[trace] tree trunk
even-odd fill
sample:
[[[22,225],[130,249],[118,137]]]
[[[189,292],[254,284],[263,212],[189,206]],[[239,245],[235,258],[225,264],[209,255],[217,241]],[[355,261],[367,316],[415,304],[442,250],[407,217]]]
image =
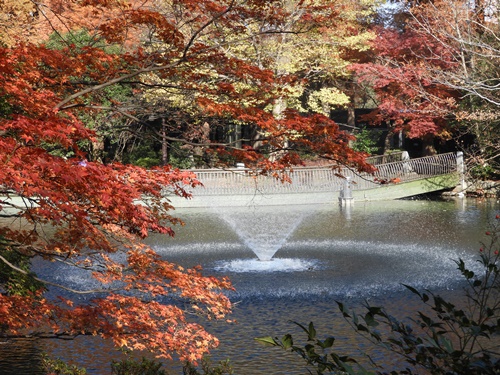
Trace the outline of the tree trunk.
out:
[[[277,99],[276,98],[273,108],[272,112],[275,119],[279,120],[282,119],[284,111],[285,111],[287,107],[287,102],[281,97]],[[272,161],[276,161],[279,157],[279,156],[283,154],[284,150],[271,150],[271,154],[269,159]],[[289,146],[288,141],[286,138],[283,143],[282,148],[286,148]]]
[[[161,162],[162,166],[167,166],[169,161],[168,148],[167,132],[166,125],[165,120],[166,119],[162,118],[161,140],[162,144],[161,151]]]
[[[101,136],[97,135],[96,140],[92,141],[92,148],[90,158],[93,161],[97,161],[104,162],[105,149],[104,144],[104,140]]]
[[[351,100],[347,107],[347,126],[348,124],[350,128],[350,132],[351,132],[356,129],[356,124],[355,105],[354,100]]]
[[[382,154],[386,154],[391,148],[391,142],[393,135],[393,128],[391,124],[389,123],[387,126],[387,132],[384,138],[384,140]]]
[[[434,135],[430,134],[426,134],[422,139],[422,156],[429,156],[436,155],[437,152],[434,145]]]

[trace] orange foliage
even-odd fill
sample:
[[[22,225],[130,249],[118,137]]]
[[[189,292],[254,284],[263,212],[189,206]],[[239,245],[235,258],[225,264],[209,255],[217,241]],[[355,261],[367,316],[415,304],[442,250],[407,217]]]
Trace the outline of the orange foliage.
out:
[[[34,28],[35,19],[34,14],[36,10],[35,4],[30,0],[0,0],[0,44],[4,44],[8,46],[14,45],[21,35],[24,39],[31,38],[35,39],[36,31]]]
[[[101,286],[98,297],[78,306],[67,299],[53,301],[45,298],[42,292],[19,295],[8,293],[0,295],[0,319],[5,335],[17,336],[28,334],[46,336],[38,329],[50,327],[50,334],[55,336],[93,334],[112,339],[115,344],[133,349],[148,349],[160,356],[169,357],[176,351],[182,359],[196,360],[217,344],[217,340],[200,326],[189,322],[184,311],[171,301],[188,301],[193,311],[209,318],[223,319],[232,307],[223,292],[232,288],[228,280],[205,276],[197,269],[185,270],[162,259],[152,250],[142,245],[140,240],[152,232],[173,235],[171,225],[180,222],[170,215],[171,206],[162,193],[166,190],[188,197],[183,187],[198,184],[193,174],[166,167],[147,170],[134,166],[91,161],[79,164],[86,156],[80,148],[80,144],[94,140],[95,134],[81,120],[83,114],[90,115],[101,108],[99,90],[124,81],[137,79],[142,73],[155,72],[160,76],[178,82],[180,88],[199,92],[197,102],[206,115],[223,115],[255,124],[269,135],[265,142],[276,148],[283,148],[291,141],[331,160],[369,170],[362,155],[348,148],[349,136],[339,131],[337,124],[322,115],[304,116],[289,110],[279,121],[264,110],[275,94],[273,84],[275,77],[268,71],[226,55],[224,48],[206,44],[200,35],[221,32],[221,24],[230,33],[242,32],[243,19],[266,19],[270,26],[284,14],[272,12],[274,1],[253,0],[249,2],[181,0],[176,2],[178,14],[162,13],[153,1],[97,0],[52,0],[39,3],[36,25],[40,39],[46,39],[50,31],[62,31],[83,27],[113,43],[127,41],[122,54],[109,54],[97,46],[76,47],[70,43],[61,50],[50,49],[20,32],[17,45],[0,47],[0,212],[1,216],[19,219],[23,226],[0,226],[0,235],[6,243],[4,250],[47,261],[60,260],[89,272]],[[297,153],[285,151],[278,159],[271,162],[253,149],[227,151],[266,172],[302,163]],[[154,30],[155,40],[164,42],[164,49],[148,51],[137,44],[144,32]],[[238,82],[252,82],[258,90],[249,88],[245,93],[245,104],[241,104],[241,94],[235,87]],[[209,84],[216,72],[224,77],[216,86]],[[53,153],[55,149],[75,156],[68,159]],[[222,90],[225,100],[213,100]],[[65,287],[46,283],[49,288]],[[217,27],[210,28],[216,19]]]
[[[444,48],[442,43],[432,36],[420,31],[409,28],[402,31],[392,29],[380,28],[376,30],[379,34],[373,45],[374,61],[353,65],[352,68],[356,73],[360,81],[371,84],[377,96],[378,106],[374,111],[363,118],[374,125],[389,124],[393,132],[402,131],[410,138],[424,138],[430,135],[446,138],[450,135],[448,120],[459,102],[459,91],[445,84],[438,78],[439,72],[452,71],[456,66],[456,62],[448,49]]]

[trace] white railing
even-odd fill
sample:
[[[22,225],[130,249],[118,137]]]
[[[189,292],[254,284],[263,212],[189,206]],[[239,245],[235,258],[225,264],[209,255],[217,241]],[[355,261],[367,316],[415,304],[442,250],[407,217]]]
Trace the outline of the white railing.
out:
[[[371,156],[365,159],[368,163],[376,166],[377,165],[401,161],[405,159],[407,159],[408,153],[407,151],[396,151],[388,154]]]
[[[299,167],[287,172],[293,183],[282,182],[271,176],[256,175],[250,170],[242,168],[221,170],[217,169],[193,170],[204,186],[195,188],[196,195],[243,195],[259,193],[267,194],[306,193],[340,191],[344,185],[345,177],[350,177],[353,190],[362,190],[380,187],[381,184],[406,182],[457,172],[457,157],[455,153],[448,153],[423,158],[411,159],[376,165],[377,170],[374,175],[358,172],[344,167],[340,172],[336,172],[330,167]]]

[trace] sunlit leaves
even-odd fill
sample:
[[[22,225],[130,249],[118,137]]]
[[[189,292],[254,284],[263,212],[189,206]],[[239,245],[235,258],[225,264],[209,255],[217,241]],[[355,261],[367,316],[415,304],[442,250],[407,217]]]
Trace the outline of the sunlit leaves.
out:
[[[365,118],[373,124],[388,123],[393,131],[403,131],[411,138],[422,138],[429,135],[447,136],[447,118],[457,105],[458,93],[454,90],[433,80],[432,69],[451,69],[454,63],[449,55],[440,52],[440,45],[434,40],[423,34],[408,30],[403,32],[389,29],[380,29],[378,37],[373,45],[375,57],[375,61],[354,65],[353,69],[356,73],[359,80],[372,86],[377,96],[378,108]],[[428,58],[429,64],[422,63]],[[440,54],[441,59],[434,58]]]
[[[155,351],[157,355],[167,357],[176,351],[183,359],[196,360],[217,344],[217,339],[186,319],[185,311],[175,306],[174,301],[184,301],[198,313],[209,318],[224,318],[230,309],[230,302],[221,292],[231,287],[227,280],[203,276],[199,270],[185,270],[163,260],[150,249],[139,245],[141,239],[154,232],[166,235],[174,235],[171,226],[181,222],[171,216],[168,194],[188,195],[183,188],[197,185],[194,174],[165,167],[148,170],[119,164],[104,164],[90,160],[80,163],[86,156],[79,146],[93,140],[95,135],[81,120],[84,108],[89,106],[89,117],[101,103],[97,88],[88,88],[126,73],[130,63],[139,63],[130,55],[117,55],[106,50],[107,44],[87,45],[65,44],[62,40],[57,49],[27,43],[1,49],[0,75],[3,83],[0,92],[2,99],[0,122],[0,181],[2,196],[1,215],[15,221],[16,225],[5,225],[0,228],[2,239],[0,314],[2,334],[13,337],[27,335],[55,337],[71,337],[82,334],[93,334],[112,339],[118,346]],[[100,286],[94,290],[78,290],[39,279],[30,273],[25,263],[33,257],[50,262],[58,260],[85,271]],[[70,300],[48,300],[43,297],[44,287],[76,294],[98,293],[98,297],[86,299],[86,304],[79,305]],[[157,14],[130,12],[130,20],[138,25],[154,24]],[[81,8],[71,8],[68,2],[58,10],[70,13]],[[163,36],[170,38],[169,29],[165,28]],[[172,295],[173,300],[156,301]],[[49,13],[57,10],[54,2]],[[45,327],[41,334],[37,327]]]
[[[189,197],[184,187],[199,184],[192,173],[165,167],[148,169],[115,163],[104,163],[87,155],[84,146],[97,141],[96,123],[109,120],[108,125],[138,123],[159,114],[183,119],[189,126],[180,134],[188,144],[208,140],[204,126],[212,119],[252,126],[264,136],[259,140],[264,150],[280,150],[273,158],[250,144],[242,147],[202,146],[228,160],[244,160],[259,173],[269,173],[287,182],[282,170],[301,163],[301,155],[311,153],[331,160],[338,167],[346,163],[370,171],[362,155],[349,148],[350,137],[325,115],[301,113],[290,105],[277,115],[272,113],[276,102],[299,99],[310,76],[344,75],[348,51],[363,51],[370,34],[356,31],[357,19],[368,14],[360,2],[297,1],[180,1],[72,0],[34,2],[37,38],[32,39],[19,32],[19,42],[0,47],[0,167],[1,215],[17,222],[1,227],[3,266],[27,276],[27,280],[16,279],[15,272],[3,272],[2,286],[22,280],[0,297],[0,319],[4,335],[40,334],[37,327],[51,327],[46,335],[54,337],[92,334],[111,339],[117,346],[150,351],[167,358],[175,351],[185,360],[195,361],[219,342],[191,319],[187,311],[211,319],[224,319],[232,306],[223,292],[232,288],[229,280],[202,275],[200,268],[185,269],[170,263],[140,242],[152,232],[173,236],[172,225],[183,224],[172,216],[169,193]],[[22,260],[36,257],[41,263],[58,261],[93,278],[95,289],[81,290],[30,276]],[[314,110],[347,102],[340,90],[330,87],[312,96]],[[66,297],[57,301],[44,299],[42,283],[48,288],[86,297],[81,305]],[[307,53],[308,45],[316,46]]]
[[[36,5],[30,0],[2,0],[0,3],[0,44],[11,45],[15,44],[21,35],[28,38],[35,37],[33,27],[34,22],[35,24],[35,17]]]

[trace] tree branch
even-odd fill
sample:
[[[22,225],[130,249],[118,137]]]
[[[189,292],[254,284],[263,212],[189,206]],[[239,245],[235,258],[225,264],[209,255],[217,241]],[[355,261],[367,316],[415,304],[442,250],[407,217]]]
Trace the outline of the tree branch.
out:
[[[60,284],[47,281],[31,275],[27,271],[23,270],[9,262],[7,259],[0,255],[0,260],[5,264],[14,270],[24,275],[29,275],[35,280],[47,285],[49,285],[71,292],[77,294],[83,294],[104,293],[108,293],[112,291],[116,291],[120,289],[100,289],[88,290],[82,291],[67,287]]]

